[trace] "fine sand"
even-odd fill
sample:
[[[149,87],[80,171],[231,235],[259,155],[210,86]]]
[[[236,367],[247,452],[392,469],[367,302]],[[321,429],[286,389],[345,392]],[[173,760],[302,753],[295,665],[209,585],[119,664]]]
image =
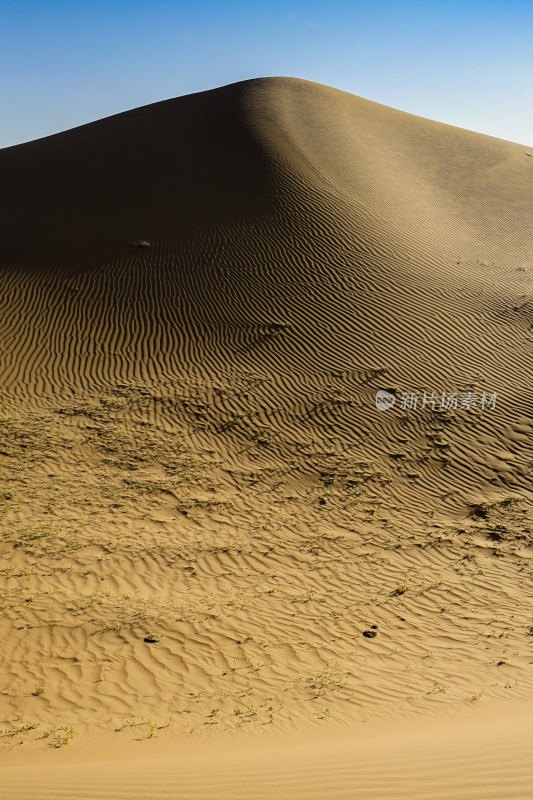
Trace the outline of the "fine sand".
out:
[[[254,80],[141,108],[0,152],[0,759],[5,798],[136,798],[418,798],[500,800],[533,797],[533,400],[533,149],[426,120],[317,84],[285,77]],[[396,396],[394,408],[377,411],[375,397],[380,388]],[[460,407],[442,407],[442,394],[456,393]],[[417,394],[417,408],[404,407],[406,395]]]

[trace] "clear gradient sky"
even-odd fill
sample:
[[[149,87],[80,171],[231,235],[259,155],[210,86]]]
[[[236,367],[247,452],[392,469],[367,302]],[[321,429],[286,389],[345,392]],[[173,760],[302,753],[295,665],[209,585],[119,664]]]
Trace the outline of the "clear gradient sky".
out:
[[[533,146],[533,0],[385,0],[316,2],[312,0],[193,0],[189,1],[86,0],[0,1],[0,147],[31,140],[145,104],[254,77],[282,75],[311,79],[408,112]]]

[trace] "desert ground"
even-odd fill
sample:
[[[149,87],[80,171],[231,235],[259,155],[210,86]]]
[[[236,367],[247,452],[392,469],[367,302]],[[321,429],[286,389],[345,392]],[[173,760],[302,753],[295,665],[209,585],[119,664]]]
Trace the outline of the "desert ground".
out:
[[[0,244],[0,757],[5,799],[184,798],[416,798],[500,800],[533,798],[533,149],[414,116],[322,85],[288,77],[252,80],[135,109],[44,139],[0,150],[2,229]],[[391,409],[376,409],[378,389],[397,398]]]

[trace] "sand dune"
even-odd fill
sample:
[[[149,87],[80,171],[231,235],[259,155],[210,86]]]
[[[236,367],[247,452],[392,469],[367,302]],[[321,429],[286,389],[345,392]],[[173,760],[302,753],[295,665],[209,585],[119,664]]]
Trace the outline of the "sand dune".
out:
[[[135,760],[169,757],[176,746],[197,748],[198,797],[232,796],[232,760],[224,787],[199,781],[210,749],[240,747],[269,742],[338,738],[344,779],[333,782],[331,797],[390,797],[390,783],[365,779],[354,794],[363,763],[350,755],[372,726],[391,726],[389,780],[408,768],[411,797],[530,797],[533,780],[518,778],[528,739],[526,723],[504,745],[484,719],[502,719],[504,705],[529,702],[533,680],[531,651],[533,448],[531,381],[533,362],[533,150],[406,114],[318,84],[287,78],[254,80],[141,108],[40,140],[0,151],[2,234],[0,241],[0,636],[0,745],[13,792],[36,797],[21,767],[30,757],[43,767],[33,775],[42,797],[67,796],[51,774],[55,755],[79,775],[99,747]],[[287,767],[279,766],[271,795],[244,782],[246,796],[325,796],[319,767],[291,788]],[[76,797],[180,797],[170,761],[160,788],[80,790]],[[451,715],[457,721],[440,762],[428,753],[439,737],[425,732],[425,719]],[[475,729],[502,766],[489,790],[473,739]],[[295,746],[295,764],[324,764],[307,745]],[[374,398],[380,389],[396,395],[395,407],[379,412]],[[408,753],[401,741],[402,720],[418,727]],[[373,771],[385,756],[381,738],[367,755]],[[442,394],[453,394],[470,408],[442,408]],[[465,761],[451,785],[459,742]],[[403,406],[410,394],[417,394],[417,408]],[[251,762],[244,769],[273,770]]]
[[[504,798],[530,798],[533,778],[531,759],[531,714],[511,706],[472,718],[466,713],[437,721],[431,719],[374,725],[344,729],[337,734],[262,736],[259,743],[249,738],[238,743],[218,739],[192,743],[181,740],[178,746],[153,740],[135,752],[131,747],[115,750],[111,759],[102,746],[67,748],[55,754],[56,759],[37,757],[29,769],[21,770],[22,751],[13,756],[14,763],[2,771],[6,800],[14,800],[22,795],[30,800],[69,798],[168,798],[217,800],[221,798],[298,798],[302,800],[318,800],[329,797],[363,800],[387,797],[432,800],[436,797],[466,800],[490,800]]]

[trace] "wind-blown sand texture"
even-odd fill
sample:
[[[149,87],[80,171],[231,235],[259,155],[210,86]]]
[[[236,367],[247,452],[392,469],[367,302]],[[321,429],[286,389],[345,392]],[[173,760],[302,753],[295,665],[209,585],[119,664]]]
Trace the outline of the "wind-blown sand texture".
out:
[[[533,149],[415,117],[327,87],[295,79],[275,78],[250,81],[141,108],[0,152],[2,234],[0,240],[0,744],[5,796],[31,798],[532,798],[531,693],[533,688],[532,535],[533,465]],[[441,393],[476,394],[477,408],[441,409]],[[379,388],[397,394],[394,408],[378,412],[374,397]],[[401,395],[419,392],[417,409],[401,409]],[[495,408],[480,409],[482,394],[497,394]],[[436,394],[436,407],[420,408],[423,392]]]

